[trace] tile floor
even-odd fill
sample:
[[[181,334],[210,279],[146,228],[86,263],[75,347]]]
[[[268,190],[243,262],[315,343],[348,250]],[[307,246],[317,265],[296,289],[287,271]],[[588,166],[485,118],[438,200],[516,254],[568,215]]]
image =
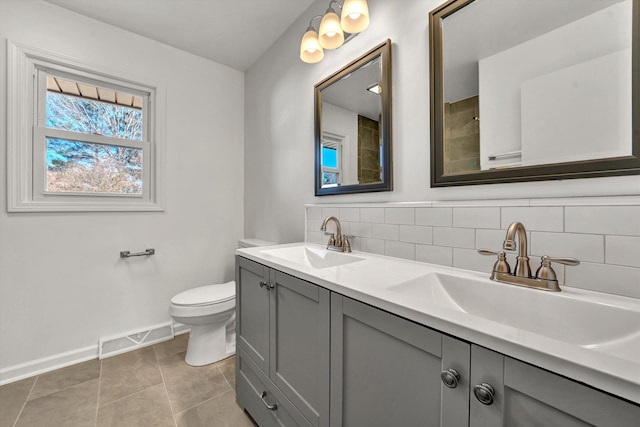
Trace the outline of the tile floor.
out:
[[[172,340],[103,360],[92,360],[6,385],[0,387],[0,427],[44,426],[65,427],[101,427],[105,426],[130,427],[198,427],[202,426],[253,427],[252,420],[235,404],[235,356],[205,367],[191,367],[184,363],[188,334],[182,334]]]

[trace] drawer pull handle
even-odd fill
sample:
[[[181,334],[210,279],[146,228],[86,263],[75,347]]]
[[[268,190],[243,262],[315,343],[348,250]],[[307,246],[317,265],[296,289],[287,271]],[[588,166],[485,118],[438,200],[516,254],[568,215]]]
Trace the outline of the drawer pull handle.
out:
[[[267,394],[267,392],[265,391],[263,391],[260,396],[264,404],[269,411],[276,411],[277,409],[277,404],[275,404],[271,405],[266,402],[265,398]]]
[[[474,394],[479,402],[485,405],[490,405],[494,402],[495,394],[495,390],[490,384],[482,383],[474,386]]]
[[[440,376],[443,383],[446,387],[451,388],[456,388],[460,379],[460,374],[454,369],[447,369],[449,370],[442,371]]]

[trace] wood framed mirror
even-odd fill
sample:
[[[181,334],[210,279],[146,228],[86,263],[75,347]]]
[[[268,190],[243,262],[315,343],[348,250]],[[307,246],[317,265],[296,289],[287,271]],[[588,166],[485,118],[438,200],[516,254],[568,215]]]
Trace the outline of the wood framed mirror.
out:
[[[640,0],[451,0],[430,12],[431,136],[431,186],[435,187],[640,174]]]
[[[391,102],[392,98],[391,69],[391,41],[389,39],[315,85],[314,95],[315,109],[315,196],[383,191],[392,191],[391,126]]]

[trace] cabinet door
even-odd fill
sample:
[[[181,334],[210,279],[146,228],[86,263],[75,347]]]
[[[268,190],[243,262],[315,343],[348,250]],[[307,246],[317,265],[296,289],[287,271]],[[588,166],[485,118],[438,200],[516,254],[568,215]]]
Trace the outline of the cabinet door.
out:
[[[638,427],[640,420],[640,406],[628,402],[582,384],[542,369],[476,346],[472,346],[472,394],[474,385],[483,382],[491,384],[497,390],[493,405],[483,405],[472,395],[470,427],[485,426],[533,427],[564,426]]]
[[[441,408],[442,334],[394,315],[336,294],[332,294],[331,317],[331,427],[366,426],[370,427],[407,426],[441,426]],[[468,390],[458,389],[461,395],[468,394]]]
[[[271,332],[270,377],[284,395],[288,398],[313,426],[329,426],[329,363],[330,341],[329,335],[330,313],[330,292],[313,284],[275,270],[271,270],[271,283],[276,285],[272,291]]]
[[[236,316],[237,344],[253,361],[259,367],[267,374],[269,371],[269,324],[270,318],[269,314],[270,308],[269,269],[262,265],[241,257],[236,257],[236,299],[237,311]]]

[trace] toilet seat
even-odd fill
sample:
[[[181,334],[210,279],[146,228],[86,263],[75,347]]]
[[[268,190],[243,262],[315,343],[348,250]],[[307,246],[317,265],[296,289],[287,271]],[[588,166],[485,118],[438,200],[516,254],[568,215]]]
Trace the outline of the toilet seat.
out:
[[[178,294],[171,299],[171,304],[176,306],[189,307],[199,307],[220,304],[235,299],[235,281],[230,281],[223,284],[208,285],[190,289]]]

